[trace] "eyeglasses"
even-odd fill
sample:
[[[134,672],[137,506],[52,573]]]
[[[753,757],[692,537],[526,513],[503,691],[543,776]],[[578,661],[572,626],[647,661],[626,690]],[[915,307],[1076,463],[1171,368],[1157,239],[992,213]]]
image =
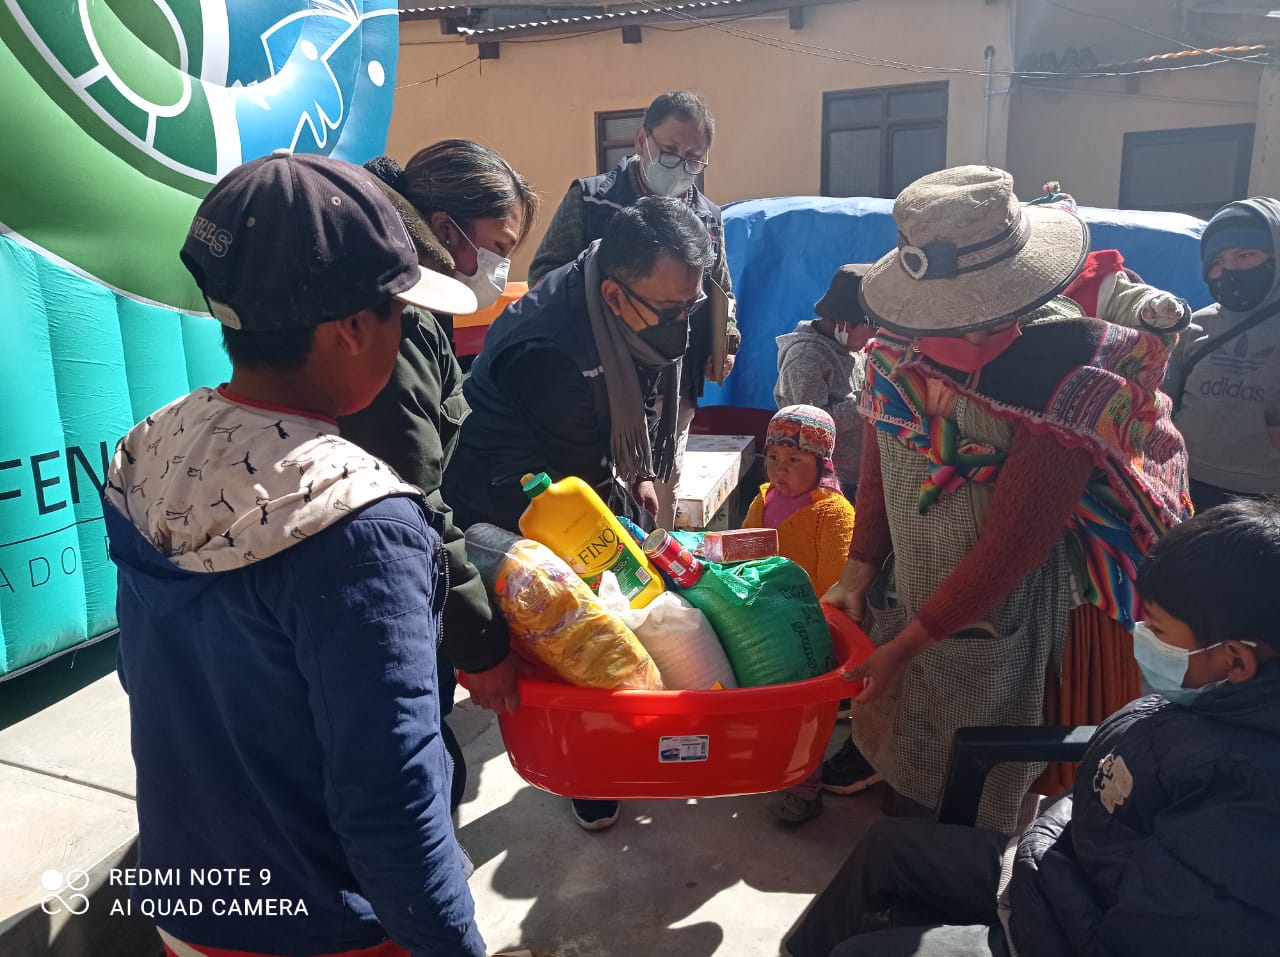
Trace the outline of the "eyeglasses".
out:
[[[677,306],[661,309],[655,306],[636,293],[620,280],[613,278],[627,297],[642,305],[655,315],[658,324],[666,324],[678,322],[707,300],[707,295],[702,291],[693,299]]]
[[[710,165],[707,159],[686,159],[676,154],[662,150],[650,133],[649,138],[659,149],[657,161],[660,166],[667,169],[675,169],[683,165],[685,172],[691,175],[697,175]]]

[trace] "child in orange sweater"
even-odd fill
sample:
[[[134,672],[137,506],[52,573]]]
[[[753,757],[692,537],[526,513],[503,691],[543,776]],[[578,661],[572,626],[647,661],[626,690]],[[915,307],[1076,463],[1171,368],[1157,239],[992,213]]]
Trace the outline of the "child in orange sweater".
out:
[[[764,485],[750,507],[743,527],[753,528],[770,527],[778,529],[780,553],[807,570],[819,597],[841,577],[854,529],[854,509],[842,493],[832,462],[836,433],[834,419],[822,409],[808,405],[795,405],[783,408],[771,419],[765,441],[766,471],[769,482]],[[771,813],[780,820],[797,825],[822,813],[821,770],[804,781],[775,795],[768,806]]]
[[[807,571],[819,597],[841,577],[854,527],[854,510],[842,493],[832,462],[836,431],[832,417],[822,409],[808,405],[791,405],[779,411],[769,424],[765,442],[766,474],[769,479],[751,504],[744,523],[745,528],[777,528],[780,553]]]

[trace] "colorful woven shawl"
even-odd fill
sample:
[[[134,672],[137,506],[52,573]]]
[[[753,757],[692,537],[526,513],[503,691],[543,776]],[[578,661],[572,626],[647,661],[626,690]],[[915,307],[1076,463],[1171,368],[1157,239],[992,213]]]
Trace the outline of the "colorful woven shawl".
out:
[[[1071,519],[1088,573],[1085,598],[1115,619],[1130,627],[1141,611],[1134,584],[1138,564],[1155,541],[1189,513],[1185,445],[1171,422],[1169,399],[1159,392],[1169,352],[1159,339],[1143,332],[1083,317],[1052,304],[1023,327],[1023,334],[1008,350],[973,377],[942,369],[912,350],[905,340],[880,335],[871,345],[861,411],[876,427],[916,447],[929,461],[929,474],[920,491],[919,506],[922,514],[940,497],[968,481],[995,482],[1007,453],[961,435],[955,419],[925,414],[928,379],[942,379],[952,389],[995,415],[1035,431],[1052,433],[1066,448],[1087,448],[1094,458],[1096,470]]]

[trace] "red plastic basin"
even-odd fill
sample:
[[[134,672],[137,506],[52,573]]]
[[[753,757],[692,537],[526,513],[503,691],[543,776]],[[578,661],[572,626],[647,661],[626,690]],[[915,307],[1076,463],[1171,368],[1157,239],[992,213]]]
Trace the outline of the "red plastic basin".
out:
[[[556,794],[581,798],[610,799],[690,798],[771,792],[799,783],[816,770],[829,740],[841,699],[857,694],[861,685],[844,680],[843,672],[866,658],[874,648],[867,636],[843,612],[824,606],[838,663],[835,670],[813,679],[781,685],[709,691],[611,691],[522,678],[520,710],[499,716],[499,724],[513,768],[530,784]]]

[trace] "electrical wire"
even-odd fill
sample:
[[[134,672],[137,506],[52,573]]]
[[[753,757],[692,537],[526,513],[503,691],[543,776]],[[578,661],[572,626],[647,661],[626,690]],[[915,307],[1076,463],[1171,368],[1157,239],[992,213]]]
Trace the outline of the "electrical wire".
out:
[[[1106,96],[1132,98],[1136,97],[1150,100],[1219,107],[1257,109],[1257,104],[1252,102],[1205,98],[1187,97],[1141,92],[1131,93],[1120,90],[1057,86],[1037,83],[1024,86],[1016,89],[1023,92]],[[1001,95],[1008,94],[1014,90],[1001,91]]]
[[[502,40],[503,43],[522,44],[546,43],[566,40],[577,39],[585,36],[594,35],[605,31],[599,30],[587,30],[577,33],[547,37],[510,40]],[[494,42],[499,42],[495,37]]]
[[[687,22],[691,26],[678,28],[642,24],[643,28],[675,33],[681,33],[700,28],[709,28],[736,38],[753,42],[785,52],[796,53],[830,61],[858,63],[865,66],[917,73],[1030,79],[1088,79],[1117,78],[1170,73],[1231,63],[1265,65],[1265,52],[1240,58],[1215,54],[1109,16],[1077,10],[1055,0],[1043,0],[1048,4],[1081,16],[1105,20],[1176,44],[1194,52],[1218,58],[1206,62],[1121,71],[1047,71],[991,70],[911,63],[765,35],[731,25],[738,21],[759,16],[759,10],[727,18],[708,18],[678,10],[675,6],[653,5],[653,9],[673,18]],[[618,29],[620,24],[612,24],[575,33],[546,37],[503,40],[500,33],[488,34],[479,42],[524,44],[561,42]],[[479,60],[478,55],[474,60],[437,76],[403,86],[398,89],[434,82]],[[426,45],[457,42],[456,41],[408,41],[407,44]]]
[[[659,10],[672,17],[694,23],[743,39],[788,52],[799,53],[823,59],[858,63],[862,65],[894,69],[907,72],[974,76],[978,77],[995,76],[1032,79],[1049,78],[1091,79],[1135,76],[1159,73],[1168,73],[1217,65],[1225,60],[1217,60],[1204,63],[1157,67],[1147,69],[1115,72],[1099,71],[1063,72],[1053,71],[1024,71],[988,70],[918,64],[850,52],[797,41],[772,37],[680,11],[669,6],[655,6]],[[1243,59],[1234,62],[1249,62],[1255,58]]]
[[[442,78],[446,77],[480,61],[480,57],[478,54],[474,58],[452,69],[436,75],[432,77],[421,80],[396,86],[397,91],[433,82],[438,83]]]
[[[1185,50],[1204,55],[1219,57],[1221,60],[1262,65],[1256,60],[1216,53],[1186,43],[1176,38],[1164,35],[1108,15],[1080,10],[1057,0],[1041,0],[1047,5],[1084,18],[1095,19],[1121,26],[1134,31],[1172,44]]]
[[[513,43],[513,44],[558,42],[562,40],[575,39],[585,36],[596,35],[618,29],[628,24],[617,26],[601,27],[589,29],[576,33],[546,37],[508,40],[501,40],[495,37],[492,42]],[[702,28],[703,24],[696,23],[683,27],[663,27],[650,23],[642,24],[644,29],[673,33],[682,33]],[[745,13],[730,17],[718,18],[719,22],[733,22],[756,17],[757,13]]]
[[[702,24],[693,24],[683,27],[666,27],[649,24],[645,24],[644,29],[656,30],[660,32],[681,33],[702,28]],[[753,12],[749,12],[728,17],[717,18],[718,22],[730,23],[757,17],[759,14]]]

